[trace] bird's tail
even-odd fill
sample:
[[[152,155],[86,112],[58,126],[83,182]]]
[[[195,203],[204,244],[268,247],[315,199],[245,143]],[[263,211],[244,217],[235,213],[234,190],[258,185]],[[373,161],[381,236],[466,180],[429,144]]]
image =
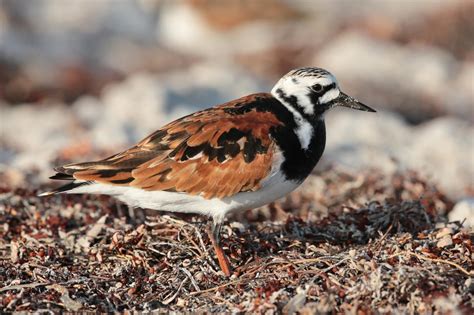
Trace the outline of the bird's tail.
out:
[[[53,190],[45,192],[38,194],[38,197],[41,197],[53,195],[63,193],[65,193],[81,186],[86,185],[91,183],[84,181],[80,182],[74,181],[59,187]]]
[[[69,180],[72,181],[51,191],[45,192],[38,194],[39,197],[48,196],[56,194],[65,193],[81,186],[86,185],[91,183],[87,181],[80,181],[76,180],[73,176],[74,171],[72,171],[64,167],[59,167],[54,169],[58,172],[56,174],[50,177],[50,179],[61,180]]]

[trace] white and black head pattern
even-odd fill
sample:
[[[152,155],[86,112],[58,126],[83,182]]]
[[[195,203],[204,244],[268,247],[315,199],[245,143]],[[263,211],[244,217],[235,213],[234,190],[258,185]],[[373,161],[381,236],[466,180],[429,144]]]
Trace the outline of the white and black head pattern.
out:
[[[343,106],[365,111],[376,111],[342,92],[335,77],[329,72],[323,69],[314,67],[306,67],[292,70],[280,79],[273,88],[271,92],[273,96],[281,102],[293,114],[297,127],[295,131],[303,148],[308,148],[312,136],[314,131],[314,125],[324,118],[324,113],[329,109],[335,106]]]
[[[340,93],[337,82],[334,76],[325,69],[309,67],[294,69],[281,78],[273,88],[271,92],[273,96],[277,99],[293,114],[296,125],[295,133],[298,137],[301,144],[302,148],[307,149],[313,136],[315,121],[323,119],[324,112],[330,107],[330,103],[339,96]]]
[[[329,72],[320,68],[313,68],[309,67],[296,69],[291,71],[279,80],[272,90],[272,94],[284,104],[291,107],[299,112],[304,117],[310,120],[312,117],[321,118],[324,112],[332,106],[334,101],[340,96],[340,91],[336,78]]]

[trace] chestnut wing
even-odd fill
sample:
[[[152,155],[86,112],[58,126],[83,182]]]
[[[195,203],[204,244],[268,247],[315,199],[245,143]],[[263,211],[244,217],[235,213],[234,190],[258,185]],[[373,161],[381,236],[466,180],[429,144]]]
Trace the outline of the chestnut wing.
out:
[[[269,132],[282,124],[272,112],[259,110],[251,104],[262,101],[271,96],[267,94],[254,94],[217,107],[195,113],[170,123],[149,136],[132,148],[102,161],[69,165],[57,170],[67,174],[68,169],[72,176],[77,179],[117,185],[126,185],[152,191],[159,190],[181,192],[211,198],[216,197],[221,198],[231,196],[244,191],[254,191],[260,188],[262,182],[269,174],[272,169],[275,147]]]

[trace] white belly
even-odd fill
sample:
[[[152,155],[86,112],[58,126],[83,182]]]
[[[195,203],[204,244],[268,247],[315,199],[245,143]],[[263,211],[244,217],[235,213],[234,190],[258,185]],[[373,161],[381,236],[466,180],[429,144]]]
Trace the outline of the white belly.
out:
[[[184,193],[161,191],[148,191],[137,188],[126,186],[116,186],[96,183],[88,185],[84,185],[67,192],[68,193],[82,193],[103,194],[110,195],[131,206],[163,211],[204,214],[213,217],[214,221],[218,222],[222,221],[229,212],[252,209],[266,204],[276,200],[284,196],[298,187],[302,183],[286,180],[284,175],[281,171],[281,166],[283,159],[281,152],[276,152],[274,156],[275,158],[270,175],[262,181],[260,189],[256,191],[242,192],[235,195],[221,199],[218,198],[206,199],[198,195],[189,195]]]
[[[195,213],[207,215],[213,217],[217,222],[222,221],[229,212],[252,209],[269,203],[284,196],[298,187],[300,183],[285,180],[282,174],[278,173],[263,184],[260,190],[253,192],[245,192],[239,193],[233,196],[221,199],[217,198],[207,199],[197,195],[189,195],[184,193],[161,191],[148,191],[132,187],[120,186],[115,186],[104,184],[93,184],[81,186],[68,192],[69,193],[83,193],[104,194],[113,196],[125,203],[133,207],[138,207],[150,209],[174,212]]]

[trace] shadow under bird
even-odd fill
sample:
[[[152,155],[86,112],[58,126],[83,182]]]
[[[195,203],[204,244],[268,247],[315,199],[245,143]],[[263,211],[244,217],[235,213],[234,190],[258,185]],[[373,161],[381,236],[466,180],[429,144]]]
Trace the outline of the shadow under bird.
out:
[[[129,149],[99,161],[71,164],[55,168],[56,173],[51,179],[72,181],[55,190],[41,194],[43,196],[61,193],[76,194],[86,193],[111,195],[130,206],[174,212],[196,213],[210,216],[214,220],[209,235],[217,256],[220,267],[225,275],[230,276],[231,268],[219,242],[220,227],[227,214],[261,206],[284,196],[299,186],[312,171],[324,152],[326,137],[324,113],[337,105],[363,111],[372,112],[376,111],[342,92],[334,76],[322,68],[308,67],[292,70],[278,81],[270,93],[259,93],[250,95],[185,116],[162,127]]]

